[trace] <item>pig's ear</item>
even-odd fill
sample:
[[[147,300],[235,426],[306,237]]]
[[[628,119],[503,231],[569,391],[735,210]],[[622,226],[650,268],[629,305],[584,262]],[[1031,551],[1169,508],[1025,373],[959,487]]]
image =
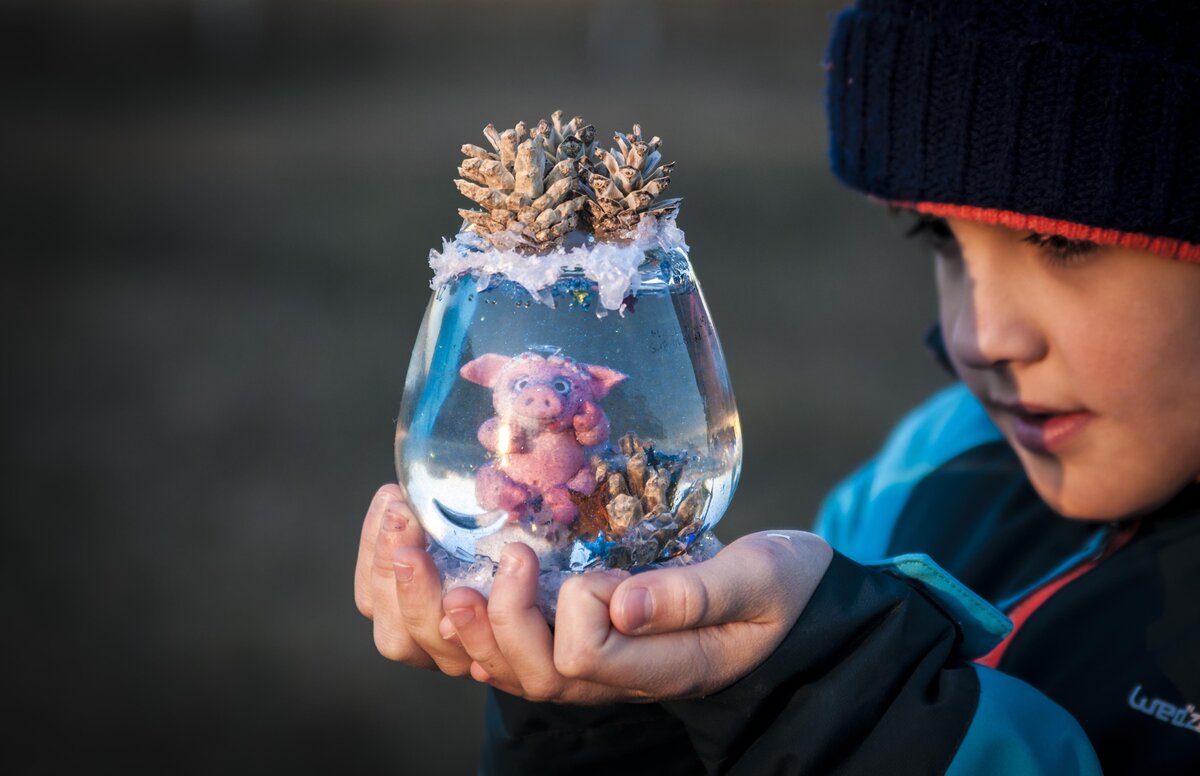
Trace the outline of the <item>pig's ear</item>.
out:
[[[460,375],[467,380],[485,387],[491,388],[495,386],[500,370],[512,359],[503,355],[490,353],[481,356],[463,365],[460,370]]]
[[[626,379],[627,375],[603,366],[593,365],[582,365],[592,378],[592,388],[596,399],[604,398],[617,384]]]

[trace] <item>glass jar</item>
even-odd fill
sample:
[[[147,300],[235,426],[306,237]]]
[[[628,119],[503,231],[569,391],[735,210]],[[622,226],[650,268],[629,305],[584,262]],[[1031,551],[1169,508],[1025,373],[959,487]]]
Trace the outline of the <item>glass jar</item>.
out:
[[[642,569],[710,557],[720,546],[710,532],[730,503],[739,477],[742,453],[739,419],[721,346],[684,247],[645,250],[632,283],[614,311],[611,289],[579,268],[563,268],[548,286],[532,290],[501,273],[463,272],[439,286],[429,303],[410,362],[397,428],[395,450],[398,476],[427,535],[447,588],[466,584],[488,594],[502,546],[516,540],[532,547],[541,561],[541,608],[551,619],[557,590],[567,575],[602,568]]]

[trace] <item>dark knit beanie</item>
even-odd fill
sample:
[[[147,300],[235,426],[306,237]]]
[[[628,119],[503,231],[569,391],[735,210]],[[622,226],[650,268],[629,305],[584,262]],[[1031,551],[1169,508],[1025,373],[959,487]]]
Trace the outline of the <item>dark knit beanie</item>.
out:
[[[880,199],[941,216],[965,218],[1200,261],[1200,4],[1175,0],[862,0],[838,16],[828,55],[828,113],[833,171],[847,184]]]

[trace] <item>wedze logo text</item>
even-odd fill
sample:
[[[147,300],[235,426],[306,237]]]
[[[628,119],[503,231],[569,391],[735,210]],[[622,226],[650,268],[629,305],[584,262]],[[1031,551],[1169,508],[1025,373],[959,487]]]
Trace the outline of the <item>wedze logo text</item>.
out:
[[[1194,732],[1200,733],[1200,715],[1193,704],[1181,707],[1158,698],[1150,698],[1142,693],[1142,685],[1138,684],[1133,689],[1128,698],[1128,705],[1135,710],[1177,727]]]

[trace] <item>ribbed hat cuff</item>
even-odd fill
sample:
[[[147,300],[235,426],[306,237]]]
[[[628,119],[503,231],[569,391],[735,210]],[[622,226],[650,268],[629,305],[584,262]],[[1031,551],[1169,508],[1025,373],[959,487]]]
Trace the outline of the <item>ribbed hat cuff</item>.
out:
[[[830,150],[833,171],[845,183],[880,199],[937,215],[962,217],[1076,239],[1140,249],[1200,262],[1200,73],[1185,65],[1164,64],[1162,57],[998,32],[940,16],[909,16],[852,9],[838,17],[827,61]]]
[[[929,202],[914,202],[891,200],[887,204],[945,218],[954,218],[998,225],[1018,230],[1027,230],[1045,235],[1057,235],[1073,240],[1085,240],[1101,245],[1116,246],[1151,252],[1165,256],[1191,262],[1200,262],[1200,245],[1185,242],[1180,240],[1090,226],[1036,215],[964,205]]]

